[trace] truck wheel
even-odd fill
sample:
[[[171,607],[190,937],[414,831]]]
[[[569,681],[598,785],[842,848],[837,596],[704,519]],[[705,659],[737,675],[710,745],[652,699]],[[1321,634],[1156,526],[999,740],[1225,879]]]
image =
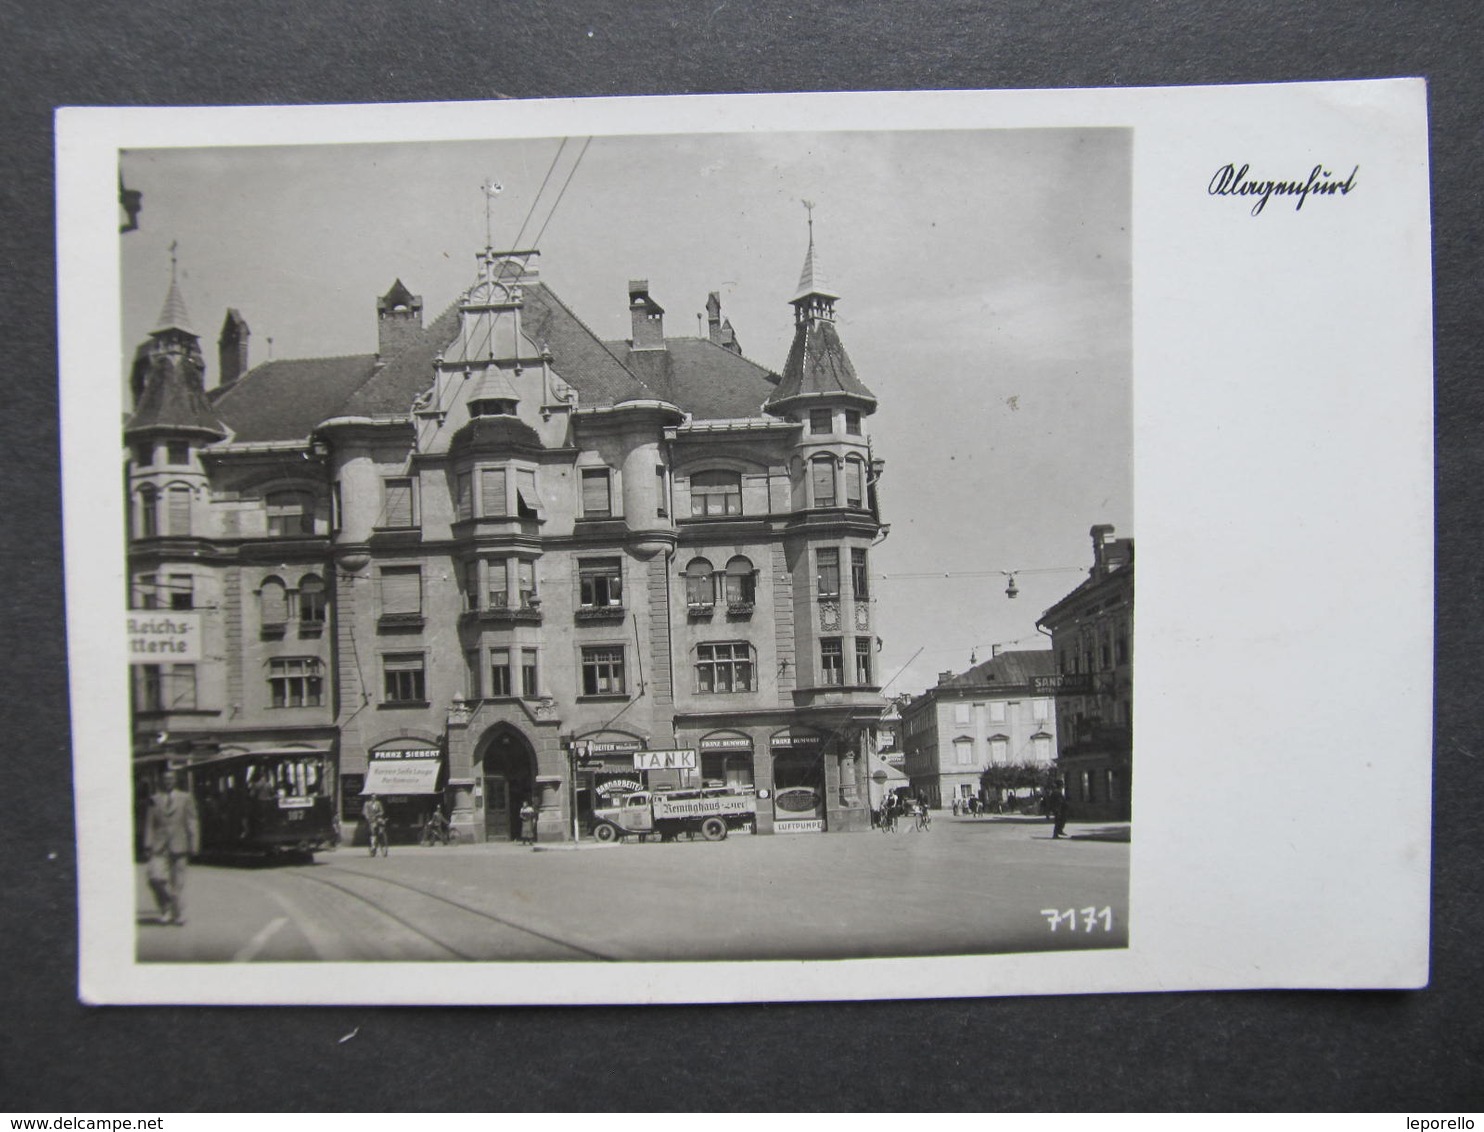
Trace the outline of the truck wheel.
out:
[[[700,828],[703,838],[708,841],[719,841],[725,839],[727,835],[727,829],[725,821],[718,817],[707,817],[701,824]]]
[[[604,843],[610,843],[618,840],[618,832],[613,825],[606,823],[597,824],[593,831],[593,835],[596,841]]]

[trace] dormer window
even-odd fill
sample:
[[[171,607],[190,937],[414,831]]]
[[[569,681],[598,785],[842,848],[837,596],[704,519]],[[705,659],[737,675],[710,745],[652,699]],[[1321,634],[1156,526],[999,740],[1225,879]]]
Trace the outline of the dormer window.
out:
[[[485,399],[470,403],[469,409],[471,417],[516,416],[516,401],[506,399]]]
[[[711,471],[699,471],[691,475],[691,513],[693,517],[742,514],[741,477],[739,473],[721,470]]]

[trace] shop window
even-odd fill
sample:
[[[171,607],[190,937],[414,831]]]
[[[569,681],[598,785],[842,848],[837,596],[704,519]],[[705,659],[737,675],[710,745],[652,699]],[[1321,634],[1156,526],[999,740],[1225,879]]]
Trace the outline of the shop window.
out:
[[[288,620],[288,608],[287,591],[283,581],[273,575],[264,580],[258,592],[262,631],[266,633],[281,633]]]
[[[383,702],[389,704],[421,704],[426,701],[425,686],[425,658],[421,653],[385,654],[382,659],[383,675]]]
[[[390,566],[381,568],[379,576],[381,610],[380,617],[411,620],[421,617],[421,569],[417,566]]]
[[[611,475],[609,468],[583,468],[582,475],[582,513],[585,518],[602,518],[611,517],[613,513],[612,506]]]
[[[273,708],[319,706],[323,705],[323,662],[317,658],[285,658],[273,658],[269,663],[269,679],[270,703]]]
[[[455,507],[457,520],[470,520],[473,516],[473,472],[461,472],[456,476],[455,485]]]
[[[741,480],[740,473],[720,470],[694,472],[691,477],[691,512],[693,517],[742,514]]]
[[[582,609],[622,609],[622,579],[621,558],[604,558],[600,559],[579,559],[580,605]]]
[[[481,517],[506,517],[509,513],[507,494],[507,473],[505,468],[480,468],[479,499]]]
[[[872,637],[857,637],[855,641],[855,685],[860,686],[870,686],[872,682]]]
[[[383,479],[383,506],[379,526],[388,529],[404,529],[416,527],[416,511],[413,479],[406,477],[394,477]]]
[[[494,698],[510,697],[512,693],[510,648],[495,648],[489,650],[490,664],[490,674],[489,697]]]
[[[754,666],[752,648],[745,642],[702,643],[697,649],[696,680],[697,692],[701,694],[720,694],[754,691]]]
[[[863,507],[864,491],[864,465],[860,459],[852,457],[846,459],[844,472],[845,488],[845,506],[853,508],[859,508]]]
[[[831,409],[815,409],[810,411],[809,416],[810,433],[814,435],[827,435],[833,433],[833,415]]]
[[[539,695],[538,672],[538,650],[534,648],[522,648],[521,653],[521,695],[525,698],[535,698]]]
[[[843,686],[843,643],[841,638],[822,638],[820,642],[821,656],[821,675],[820,684],[828,686]]]
[[[844,430],[847,435],[861,435],[861,415],[858,410],[846,409],[844,412]]]
[[[188,611],[194,609],[195,605],[194,596],[194,578],[188,574],[173,574],[168,576],[167,584],[168,596],[168,608],[177,611]]]
[[[835,479],[836,466],[834,458],[829,456],[814,457],[810,462],[810,470],[814,508],[834,508],[837,502]]]
[[[712,563],[702,556],[689,561],[685,569],[687,609],[692,612],[710,612],[715,603],[715,590]]]
[[[822,547],[815,550],[817,583],[817,594],[819,598],[838,598],[840,593],[840,560],[838,548]]]
[[[322,630],[327,618],[327,605],[325,584],[319,576],[309,573],[300,580],[299,589],[299,624],[301,633],[307,634],[316,633]]]
[[[626,690],[624,646],[586,646],[581,649],[583,693],[590,696],[623,694]]]
[[[756,602],[756,571],[751,561],[744,556],[738,555],[731,558],[727,563],[725,579],[726,599],[730,613],[746,613],[751,611]]]
[[[175,537],[190,536],[192,527],[191,512],[191,489],[183,485],[176,485],[168,488],[167,495],[168,505],[166,534]]]

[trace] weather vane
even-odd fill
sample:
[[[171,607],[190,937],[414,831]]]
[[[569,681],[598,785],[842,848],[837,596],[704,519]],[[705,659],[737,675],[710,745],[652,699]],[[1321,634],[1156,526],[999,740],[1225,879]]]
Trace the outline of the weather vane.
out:
[[[481,187],[485,200],[486,248],[493,249],[491,230],[491,215],[494,198],[503,192],[503,186],[491,177],[482,183]]]
[[[802,199],[801,202],[806,209],[808,216],[808,224],[811,245],[813,236],[812,225],[812,214],[815,207],[815,202],[807,199]]]

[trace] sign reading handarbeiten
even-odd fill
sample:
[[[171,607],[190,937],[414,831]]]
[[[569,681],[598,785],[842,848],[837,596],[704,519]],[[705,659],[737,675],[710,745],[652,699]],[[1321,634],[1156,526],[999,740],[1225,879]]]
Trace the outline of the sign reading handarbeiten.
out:
[[[130,664],[196,663],[202,660],[200,614],[171,611],[132,611],[127,616],[128,651]]]

